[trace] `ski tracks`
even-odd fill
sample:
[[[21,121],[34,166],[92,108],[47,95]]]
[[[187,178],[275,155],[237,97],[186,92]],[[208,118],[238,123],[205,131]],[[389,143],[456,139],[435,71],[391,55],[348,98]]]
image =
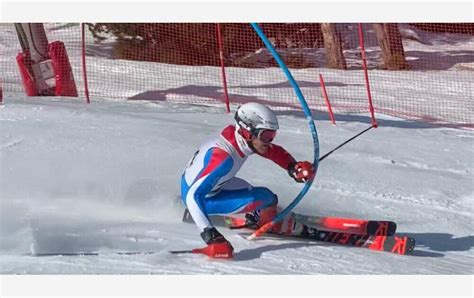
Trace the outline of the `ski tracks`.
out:
[[[4,143],[0,144],[0,150],[6,150],[14,147],[19,145],[24,142],[24,139],[10,139],[12,140],[8,140]]]

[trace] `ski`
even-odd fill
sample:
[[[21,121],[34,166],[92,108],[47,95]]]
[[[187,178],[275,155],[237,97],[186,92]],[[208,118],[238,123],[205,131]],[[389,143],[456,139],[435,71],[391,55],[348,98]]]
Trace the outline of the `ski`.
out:
[[[174,254],[189,254],[196,253],[195,251],[191,250],[179,250],[181,251],[176,250],[174,251],[169,251],[169,253]]]
[[[391,221],[358,219],[346,218],[333,217],[307,216],[293,213],[291,216],[292,219],[307,226],[320,230],[340,232],[363,235],[386,236],[391,236],[395,234],[397,226],[395,222]]]
[[[395,235],[397,227],[396,223],[392,221],[376,220],[358,219],[334,217],[316,216],[309,216],[293,213],[290,214],[290,219],[312,228],[320,230],[336,232],[341,232],[362,235],[387,236]],[[232,229],[247,228],[245,221],[245,218],[234,216],[210,216],[210,220],[217,226],[227,226]],[[188,210],[186,209],[183,216],[183,222],[192,223],[194,222]]]
[[[233,257],[233,251],[223,250],[215,245],[212,246],[210,245],[202,248],[196,248],[189,250],[183,250],[169,251],[170,253],[175,254],[201,254],[206,255],[213,258],[220,259],[229,259]]]
[[[377,251],[381,251],[403,255],[409,254],[415,249],[415,239],[411,237],[396,234],[396,226],[395,222],[389,221],[384,221],[330,217],[305,216],[296,214],[291,214],[289,218],[295,222],[301,222],[304,227],[300,234],[294,235],[270,232],[271,234],[280,237],[291,237],[335,244],[365,248]],[[226,226],[232,229],[238,229],[242,228],[255,229],[246,225],[245,218],[234,216],[211,216],[210,218],[213,223],[218,226]],[[186,209],[183,218],[183,222],[193,223],[192,217]]]
[[[295,237],[342,245],[366,248],[372,250],[381,251],[403,255],[410,254],[415,249],[415,239],[411,237],[395,234],[391,236],[371,235],[361,235],[349,233],[319,230],[311,228],[306,228],[300,235]]]
[[[377,235],[376,229],[372,234],[367,233],[362,235],[360,230],[358,235],[357,233],[334,231],[319,229],[303,224],[303,230],[297,235],[291,235],[292,231],[270,232],[274,235],[285,237],[294,237],[317,241],[349,246],[361,247],[373,250],[383,251],[403,255],[411,253],[414,249],[415,245],[415,239],[407,236],[398,235],[390,231],[389,235],[384,235],[385,231]],[[244,221],[242,218],[230,217],[225,217],[226,222],[232,230],[233,229],[248,228],[254,230],[254,228],[244,225]]]
[[[81,257],[93,256],[110,255],[130,255],[128,256],[137,255],[146,255],[155,254],[159,252],[157,251],[111,251],[113,252],[107,251],[109,252],[106,251],[102,252],[50,252],[30,253],[24,254],[24,256],[41,257],[53,257],[57,256],[66,257],[76,256]]]
[[[405,255],[412,253],[415,247],[415,239],[411,237],[398,235],[390,236],[359,235],[355,234],[317,230],[310,228],[303,231],[301,235],[288,236],[280,234],[271,234],[280,237],[293,237],[303,239],[349,246],[365,248],[372,250],[392,253],[396,254]],[[198,249],[192,249],[194,250],[170,251],[173,254],[180,254],[203,253]]]

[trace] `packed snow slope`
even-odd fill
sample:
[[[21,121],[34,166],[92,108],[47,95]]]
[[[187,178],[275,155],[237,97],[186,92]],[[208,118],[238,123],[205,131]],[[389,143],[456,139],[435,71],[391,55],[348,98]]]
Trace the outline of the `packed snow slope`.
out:
[[[179,197],[179,185],[181,172],[199,145],[219,132],[222,127],[232,122],[232,115],[224,113],[223,108],[157,102],[135,101],[120,102],[97,100],[88,106],[76,98],[26,98],[18,94],[6,94],[7,103],[0,107],[0,274],[344,274],[474,274],[473,194],[473,131],[436,127],[379,115],[380,127],[372,130],[339,150],[321,163],[315,182],[306,196],[296,208],[297,213],[391,220],[398,222],[399,231],[417,238],[417,249],[412,257],[314,242],[264,237],[249,242],[240,236],[244,231],[221,230],[237,250],[233,261],[215,261],[201,255],[171,255],[167,251],[202,247],[203,243],[195,226],[181,222],[183,207]],[[279,196],[282,205],[287,205],[303,187],[291,179],[286,172],[270,161],[251,156],[238,175],[255,185],[267,186]],[[313,147],[306,119],[299,112],[278,112],[281,128],[275,142],[284,146],[299,160],[311,160]],[[340,116],[336,127],[327,122],[327,115],[314,114],[323,154],[371,124],[368,115]],[[155,254],[117,255],[118,251],[153,251]],[[30,254],[55,253],[64,255],[41,257]],[[100,253],[94,256],[69,255],[89,252]]]

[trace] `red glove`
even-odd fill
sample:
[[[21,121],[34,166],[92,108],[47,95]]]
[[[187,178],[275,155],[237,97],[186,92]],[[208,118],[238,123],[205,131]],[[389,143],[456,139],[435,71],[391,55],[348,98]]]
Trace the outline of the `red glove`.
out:
[[[311,163],[307,161],[299,161],[301,162],[291,163],[289,166],[288,172],[291,177],[295,179],[296,182],[300,182],[301,183],[306,182],[309,180],[313,179],[315,175],[315,169],[312,163]]]

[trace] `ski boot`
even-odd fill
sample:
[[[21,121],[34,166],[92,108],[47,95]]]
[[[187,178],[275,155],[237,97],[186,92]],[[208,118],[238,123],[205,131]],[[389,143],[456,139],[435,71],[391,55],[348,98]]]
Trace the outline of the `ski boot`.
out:
[[[233,257],[233,248],[231,244],[226,240],[222,234],[213,227],[211,228],[205,228],[201,235],[202,238],[207,245],[206,247],[202,249],[202,252],[212,258],[222,258],[227,259]]]

